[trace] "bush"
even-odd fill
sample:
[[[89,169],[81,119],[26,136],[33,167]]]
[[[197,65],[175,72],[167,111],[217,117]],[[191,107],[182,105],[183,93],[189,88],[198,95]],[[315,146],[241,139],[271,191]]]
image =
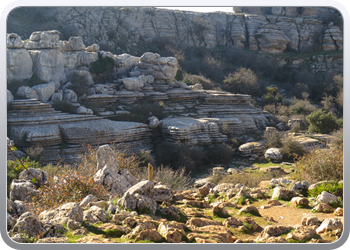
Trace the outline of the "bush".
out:
[[[94,182],[93,177],[87,178],[83,177],[78,171],[74,171],[70,173],[60,173],[54,177],[50,176],[48,182],[40,188],[40,194],[36,197],[33,198],[33,202],[27,205],[30,209],[32,213],[37,214],[41,213],[45,210],[49,210],[55,208],[68,202],[78,202],[78,203],[88,195],[91,194],[101,199],[108,198],[106,196],[107,192],[103,186]]]
[[[305,150],[301,143],[291,137],[288,137],[283,140],[283,145],[280,151],[283,154],[283,158],[286,160],[291,160],[298,156],[300,156],[304,155],[306,151]]]
[[[12,182],[13,179],[17,179],[19,178],[19,174],[24,170],[25,170],[21,165],[20,161],[18,160],[14,161],[10,160],[7,160],[7,192],[9,196],[10,190],[10,186]],[[22,160],[23,163],[27,165],[25,166],[28,168],[40,168],[41,166],[42,165],[38,162],[30,160],[30,159],[29,155],[24,161]]]
[[[343,128],[340,129],[331,133],[333,137],[330,142],[330,144],[336,148],[337,149],[342,149],[343,147]]]
[[[319,195],[324,191],[325,191],[334,195],[338,196],[342,196],[343,187],[343,183],[338,182],[334,181],[330,181],[332,182],[326,182],[314,188],[315,189],[308,190],[308,195],[313,197],[317,197]]]
[[[107,56],[103,58],[101,54],[98,55],[98,60],[95,61],[90,64],[90,72],[94,74],[100,74],[108,72],[110,72],[114,69],[115,63],[113,59]]]
[[[178,68],[175,78],[176,81],[182,81],[184,77],[183,78],[183,73],[181,69],[179,68]]]
[[[316,133],[327,134],[335,130],[340,128],[339,124],[336,117],[332,114],[331,113],[327,113],[324,111],[320,109],[318,109],[306,117],[306,119],[309,124],[308,131],[311,133]]]
[[[312,151],[308,154],[301,157],[296,161],[295,166],[297,170],[297,175],[300,180],[305,180],[311,183],[328,180],[338,181],[343,180],[343,150],[332,150],[328,149],[326,150],[316,150]]]
[[[206,79],[205,77],[196,75],[190,75],[186,74],[186,76],[184,80],[185,83],[189,85],[193,85],[197,83],[200,83],[202,85],[203,89],[211,90],[215,88],[216,86],[217,85],[210,80],[211,79]]]
[[[165,166],[161,165],[160,167],[156,167],[153,172],[154,176],[154,181],[161,182],[169,185],[171,189],[176,190],[185,190],[189,188],[191,184],[191,180],[190,175],[186,172],[185,168],[180,168],[175,170],[173,169],[169,166]],[[148,179],[148,168],[145,167],[135,172],[135,177],[136,177],[141,180],[144,179]]]
[[[239,68],[235,73],[231,73],[227,76],[224,78],[223,83],[224,83],[223,88],[225,90],[232,93],[250,94],[254,94],[258,89],[258,85],[257,84],[258,78],[254,72],[250,69],[244,68]]]
[[[302,114],[304,115],[308,115],[317,110],[316,106],[312,105],[309,100],[294,100],[294,101],[290,107],[289,108],[289,114],[293,114],[293,113],[298,115]]]
[[[283,145],[282,139],[285,137],[285,133],[284,132],[280,132],[276,130],[277,131],[269,132],[265,132],[264,135],[264,142],[265,140],[264,148],[268,149],[269,148],[281,148]]]

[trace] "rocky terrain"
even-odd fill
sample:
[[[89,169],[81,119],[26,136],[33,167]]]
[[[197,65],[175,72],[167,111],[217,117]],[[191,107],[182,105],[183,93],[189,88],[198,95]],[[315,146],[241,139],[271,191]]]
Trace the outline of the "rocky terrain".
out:
[[[229,135],[235,136],[264,130],[269,123],[271,115],[251,105],[251,96],[212,90],[204,90],[200,84],[189,86],[183,82],[174,80],[178,67],[176,57],[162,57],[157,53],[146,52],[140,58],[126,54],[118,55],[100,50],[96,44],[86,47],[83,43],[81,37],[72,37],[67,41],[59,41],[59,31],[45,31],[43,32],[34,32],[29,39],[24,41],[16,34],[8,34],[8,79],[10,83],[27,79],[36,76],[42,83],[32,87],[24,85],[18,88],[15,93],[8,92],[8,126],[11,139],[20,149],[38,145],[44,147],[45,161],[50,162],[60,159],[70,162],[75,161],[81,145],[89,145],[95,146],[114,141],[136,151],[152,149],[151,139],[160,130],[160,137],[171,142],[180,142],[189,145],[202,145],[206,143],[224,143]],[[164,103],[167,118],[159,121],[157,117],[149,115],[149,124],[111,121],[101,117],[118,119],[118,115],[129,114],[126,108],[140,100],[144,100],[149,103]],[[99,57],[112,59],[116,66],[112,69],[120,78],[112,82],[94,83],[96,75],[89,71],[90,64],[97,61]],[[64,114],[55,110],[50,106],[63,101],[70,103],[77,114]],[[77,85],[74,76],[79,76],[82,82],[81,88],[87,88],[86,94],[79,96],[70,88]],[[97,107],[95,113],[79,103],[91,104]],[[115,111],[109,108],[120,104]],[[18,96],[15,100],[12,95]]]
[[[299,243],[328,243],[336,241],[342,235],[343,225],[343,209],[334,205],[338,200],[337,196],[324,191],[316,197],[306,197],[301,194],[314,189],[322,183],[310,185],[306,182],[292,181],[287,177],[261,182],[258,187],[248,188],[240,184],[222,183],[217,185],[208,181],[196,181],[195,188],[188,190],[172,190],[167,184],[135,179],[127,169],[120,169],[116,156],[108,144],[98,148],[96,153],[97,159],[96,173],[93,178],[108,189],[111,198],[102,199],[89,195],[80,202],[69,202],[51,210],[45,210],[35,217],[27,208],[29,198],[38,192],[31,182],[31,176],[25,171],[20,174],[20,179],[12,181],[7,208],[7,227],[12,240],[22,243],[34,242],[39,243],[129,243],[133,242],[146,243],[158,242],[181,243]],[[31,173],[43,184],[48,180],[48,174],[42,170],[30,169]],[[231,171],[227,173],[218,168],[213,174],[239,174]]]
[[[187,81],[177,79],[182,72],[178,58],[144,50],[147,46],[159,43],[210,50],[214,54],[224,47],[251,53],[260,58],[274,58],[277,67],[287,65],[286,69],[309,73],[300,76],[313,76],[326,92],[327,83],[321,81],[343,72],[343,25],[338,12],[332,8],[256,7],[234,7],[235,13],[199,13],[163,10],[155,8],[127,7],[47,7],[41,8],[19,8],[10,14],[8,24],[7,45],[7,160],[30,156],[30,150],[40,150],[42,164],[52,171],[59,165],[76,172],[87,148],[96,153],[90,157],[96,165],[86,181],[106,191],[103,196],[88,194],[84,199],[72,198],[75,202],[59,202],[46,211],[33,210],[34,204],[31,200],[50,194],[43,191],[47,187],[55,189],[71,182],[34,167],[19,173],[15,162],[8,161],[8,181],[7,228],[12,241],[23,243],[118,243],[149,242],[190,243],[327,243],[336,241],[343,231],[342,177],[337,176],[338,184],[341,188],[332,193],[325,191],[315,196],[311,194],[327,181],[311,184],[292,177],[299,172],[292,163],[284,162],[288,153],[294,157],[298,152],[342,152],[342,135],[301,132],[305,117],[321,105],[311,103],[307,98],[291,100],[292,93],[269,83],[269,77],[260,72],[258,76],[264,80],[258,96],[224,91],[224,82],[206,86],[210,80],[201,75],[188,75]],[[167,150],[179,146],[185,159],[176,159],[182,164],[198,160],[197,166],[186,169],[195,172],[189,188],[176,188],[164,183],[141,177],[141,166],[138,171],[120,162],[124,155],[116,155],[113,144],[126,151],[152,158],[162,146]],[[260,108],[268,88],[278,92],[280,100],[273,104],[277,107],[282,104],[286,112],[280,118]],[[274,178],[249,187],[237,182],[230,183],[231,178],[246,178],[247,173],[255,175],[271,174]],[[334,108],[334,103],[324,110],[340,117],[336,125],[337,129],[342,127],[342,106]],[[293,116],[285,115],[295,100],[305,106],[294,106]],[[342,171],[342,158],[339,153],[336,171]],[[213,161],[198,162],[204,154]],[[230,64],[229,72],[235,71],[239,64]],[[275,146],[269,146],[269,137],[275,139]],[[44,24],[35,30],[29,25]],[[306,84],[298,83],[294,86],[308,88]],[[338,84],[339,92],[342,98],[342,83]],[[215,161],[222,157],[222,166]],[[201,151],[197,158],[195,149]]]

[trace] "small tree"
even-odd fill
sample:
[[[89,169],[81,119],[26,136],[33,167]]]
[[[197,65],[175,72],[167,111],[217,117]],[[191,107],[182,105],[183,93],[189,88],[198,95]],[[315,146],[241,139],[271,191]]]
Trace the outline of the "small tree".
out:
[[[309,124],[308,131],[311,133],[318,133],[327,134],[337,129],[339,129],[339,123],[337,119],[334,115],[330,113],[326,113],[326,112],[320,109],[318,109],[306,117],[306,119]]]

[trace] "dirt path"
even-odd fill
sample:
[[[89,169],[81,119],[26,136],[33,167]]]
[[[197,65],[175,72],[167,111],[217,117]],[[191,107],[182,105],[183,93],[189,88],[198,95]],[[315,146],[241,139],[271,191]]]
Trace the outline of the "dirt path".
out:
[[[327,218],[337,218],[343,221],[343,217],[340,217],[336,216],[332,213],[314,213],[310,212],[311,210],[312,209],[308,209],[298,208],[290,206],[273,206],[273,207],[265,209],[259,209],[260,214],[264,217],[268,216],[273,218],[275,222],[274,221],[274,225],[280,225],[287,226],[289,225],[294,227],[298,225],[301,225],[302,218],[306,215],[316,217],[321,221]]]

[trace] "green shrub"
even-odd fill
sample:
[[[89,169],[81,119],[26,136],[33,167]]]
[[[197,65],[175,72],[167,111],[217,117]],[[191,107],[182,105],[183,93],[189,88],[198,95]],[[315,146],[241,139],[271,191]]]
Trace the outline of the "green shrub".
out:
[[[343,150],[331,150],[327,149],[325,150],[313,150],[308,154],[301,157],[296,161],[295,166],[297,173],[299,179],[308,181],[309,183],[313,183],[326,180],[332,180],[336,181],[343,180]]]
[[[337,121],[337,119],[334,115],[330,113],[326,113],[326,112],[320,109],[318,109],[306,117],[306,119],[309,124],[308,131],[311,133],[318,133],[327,134],[335,130],[340,128],[339,121]]]
[[[175,74],[175,79],[178,81],[182,81],[184,77],[183,78],[183,73],[181,69],[179,68],[177,71],[176,76]]]
[[[309,100],[294,100],[294,101],[289,107],[289,115],[295,113],[293,114],[302,115],[308,115],[315,111],[317,108],[317,107],[311,104]]]
[[[19,160],[14,161],[10,160],[7,160],[7,192],[9,196],[10,190],[10,186],[12,182],[13,179],[17,179],[19,178],[19,174],[25,169],[21,166],[21,164]],[[29,159],[31,158],[29,156],[23,161],[22,162],[27,165],[25,166],[28,168],[40,168],[41,166],[42,165],[38,162]]]
[[[115,63],[113,59],[109,57],[102,57],[102,56],[100,53],[98,56],[98,60],[95,61],[90,64],[90,72],[94,74],[100,74],[112,71],[115,65]]]
[[[338,196],[342,196],[343,187],[343,183],[335,181],[330,181],[332,182],[326,182],[322,183],[314,188],[310,190],[308,190],[308,195],[312,197],[316,197],[322,193],[324,191],[325,191],[334,195]]]

